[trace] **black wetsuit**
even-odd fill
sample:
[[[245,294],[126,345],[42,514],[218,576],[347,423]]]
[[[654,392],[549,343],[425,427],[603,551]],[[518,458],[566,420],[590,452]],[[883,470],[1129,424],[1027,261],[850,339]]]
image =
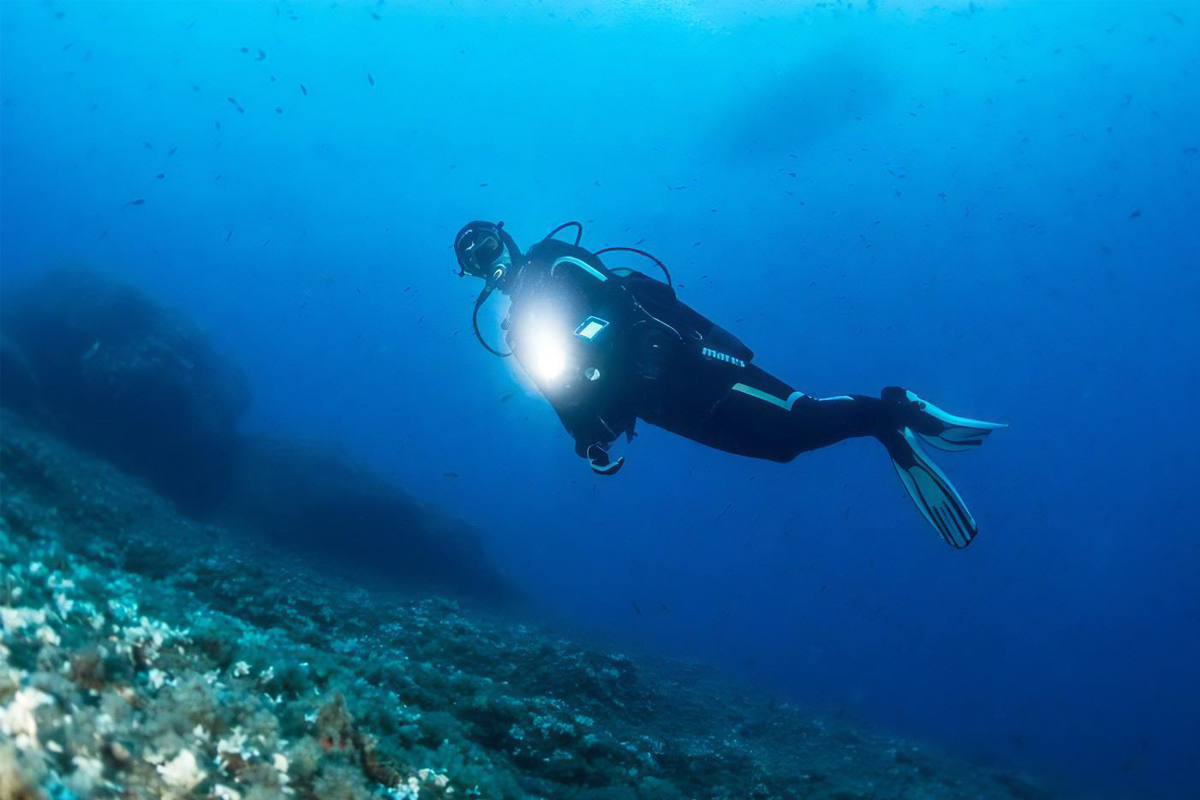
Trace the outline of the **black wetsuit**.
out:
[[[751,363],[755,354],[733,335],[679,301],[670,285],[637,271],[612,271],[588,250],[550,238],[532,247],[505,288],[511,299],[506,338],[519,363],[554,407],[575,442],[578,455],[589,457],[597,471],[606,471],[608,446],[622,434],[632,439],[636,418],[699,442],[735,454],[784,462],[801,453],[848,438],[872,435],[885,438],[895,429],[896,409],[877,398],[856,395],[820,399],[803,394]],[[539,361],[548,358],[556,362],[548,372]]]

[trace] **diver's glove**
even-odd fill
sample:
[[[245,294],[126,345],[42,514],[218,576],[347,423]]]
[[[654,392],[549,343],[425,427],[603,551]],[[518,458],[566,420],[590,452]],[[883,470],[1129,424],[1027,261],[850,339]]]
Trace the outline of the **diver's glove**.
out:
[[[586,449],[586,456],[594,473],[602,475],[614,475],[619,471],[624,462],[624,458],[620,457],[615,461],[611,461],[605,446],[599,443],[593,443]]]

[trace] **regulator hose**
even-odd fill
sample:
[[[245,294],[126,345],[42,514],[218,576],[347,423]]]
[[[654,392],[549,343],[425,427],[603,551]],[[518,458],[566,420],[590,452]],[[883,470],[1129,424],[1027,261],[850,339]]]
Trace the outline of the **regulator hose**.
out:
[[[543,241],[550,239],[556,234],[566,228],[573,226],[577,228],[577,234],[573,245],[578,246],[581,240],[583,233],[583,227],[581,223],[577,221],[570,221],[560,225],[551,231],[544,237]]]
[[[472,324],[474,333],[477,339],[484,348],[490,353],[499,357],[506,358],[511,356],[513,352],[503,352],[496,349],[489,345],[484,339],[478,325],[478,313],[480,309],[489,297],[493,290],[491,286],[486,286],[481,291],[475,302],[472,317]]]
[[[651,260],[661,269],[665,276],[667,284],[673,289],[673,282],[670,274],[666,266],[658,259],[654,256],[643,250],[631,247],[615,246],[602,249],[595,252],[597,256],[606,252],[619,251],[626,251],[635,253],[643,256]]]

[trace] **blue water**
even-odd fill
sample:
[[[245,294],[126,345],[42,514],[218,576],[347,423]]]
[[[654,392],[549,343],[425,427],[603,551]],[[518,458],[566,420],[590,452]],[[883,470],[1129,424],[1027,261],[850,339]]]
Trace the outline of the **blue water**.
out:
[[[1186,3],[378,3],[6,3],[0,4],[0,256],[8,288],[59,262],[93,263],[191,315],[250,376],[255,399],[244,429],[333,440],[416,494],[476,524],[502,568],[560,619],[636,647],[697,659],[806,703],[842,710],[976,759],[1038,771],[1080,789],[1146,797],[1195,798],[1200,746],[1200,549],[1195,511],[1200,383],[1200,7]],[[948,549],[911,508],[878,444],[857,440],[780,465],[719,454],[644,425],[619,477],[594,478],[531,385],[473,341],[468,314],[478,286],[453,276],[452,236],[467,219],[502,219],[524,247],[567,218],[584,220],[589,247],[639,242],[671,266],[684,300],[744,338],[762,366],[812,394],[871,393],[898,382],[952,411],[1012,423],[977,453],[941,459],[981,523],[981,536],[966,552]]]

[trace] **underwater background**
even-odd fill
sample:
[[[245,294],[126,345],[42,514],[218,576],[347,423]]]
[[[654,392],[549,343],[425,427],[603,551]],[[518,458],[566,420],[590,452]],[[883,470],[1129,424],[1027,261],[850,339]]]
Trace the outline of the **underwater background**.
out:
[[[1041,774],[1067,796],[1196,797],[1200,742],[1200,547],[1195,509],[1200,381],[1200,14],[1192,3],[837,3],[663,2],[619,3],[0,2],[0,265],[6,320],[33,350],[61,301],[76,309],[111,289],[45,282],[58,267],[86,265],[192,320],[241,376],[222,425],[248,434],[325,442],[478,536],[479,549],[434,546],[409,560],[487,602],[515,592],[526,616],[626,650],[702,663],[754,690],[930,743],[965,760]],[[737,459],[642,425],[619,477],[594,477],[531,384],[473,341],[469,313],[479,287],[456,277],[451,237],[470,219],[502,220],[523,248],[569,218],[585,223],[584,247],[638,244],[670,266],[683,300],[745,340],[761,366],[813,395],[868,394],[899,383],[953,412],[1011,423],[974,456],[941,460],[980,522],[981,535],[966,552],[946,548],[910,505],[879,446],[859,439],[782,464]],[[135,464],[185,511],[205,520],[224,461],[208,451],[214,468],[166,452]],[[77,411],[68,439],[109,456],[134,434]],[[502,302],[492,301],[483,334],[497,339]]]

